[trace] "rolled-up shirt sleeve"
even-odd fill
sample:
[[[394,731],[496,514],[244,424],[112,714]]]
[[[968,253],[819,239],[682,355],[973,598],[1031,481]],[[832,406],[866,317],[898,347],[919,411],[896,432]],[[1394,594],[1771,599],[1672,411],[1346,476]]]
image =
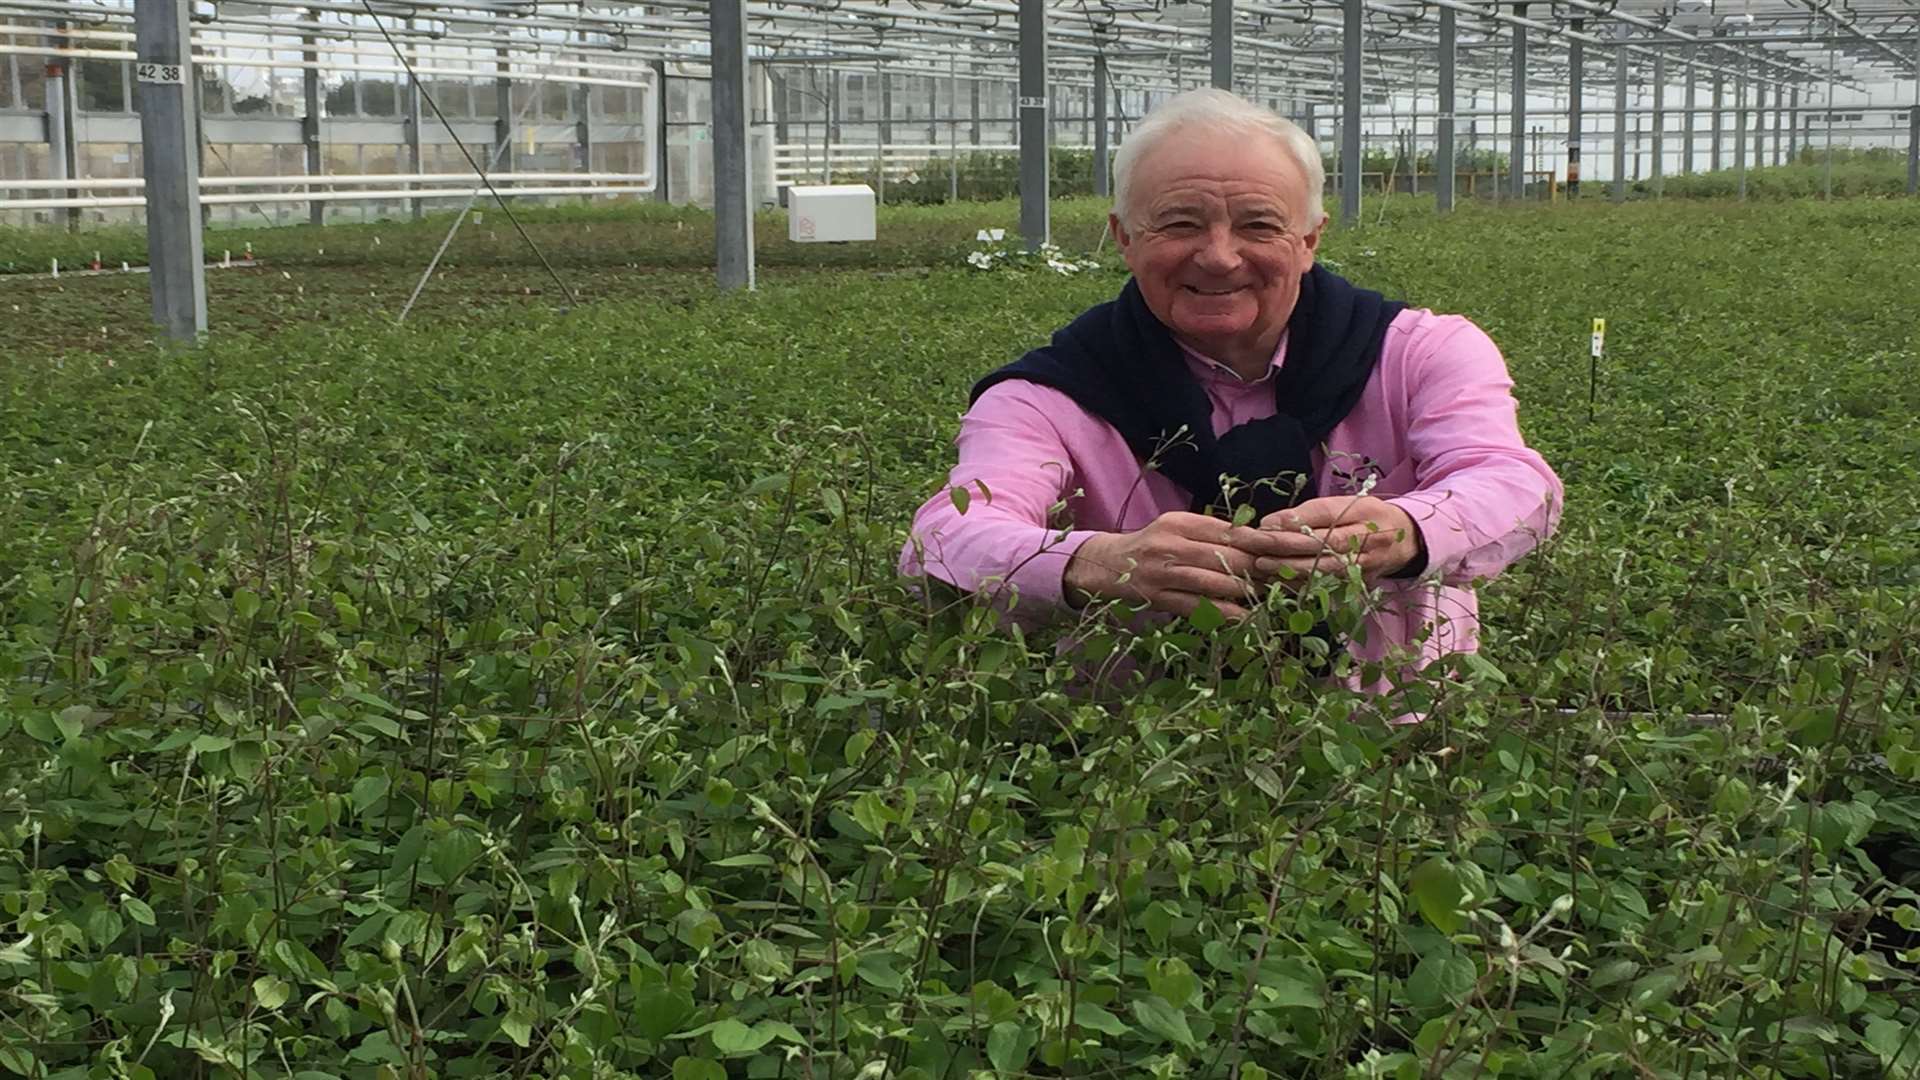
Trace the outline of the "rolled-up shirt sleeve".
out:
[[[1427,577],[1437,573],[1447,584],[1464,585],[1499,573],[1546,538],[1557,525],[1564,495],[1561,482],[1541,455],[1526,445],[1519,431],[1512,379],[1497,346],[1484,331],[1465,318],[1445,317],[1410,345],[1405,445],[1415,464],[1414,490],[1387,499],[1410,514],[1419,525],[1426,551]]]
[[[1012,380],[989,387],[963,416],[955,442],[959,457],[944,487],[918,508],[901,559],[901,571],[911,576],[931,576],[964,591],[991,598],[999,608],[1036,616],[1057,609],[1062,600],[1064,571],[1074,552],[1095,532],[1052,527],[1052,521],[1065,518],[1065,503],[1075,491],[1075,472],[1067,447],[1050,416],[1078,414],[1079,406],[1061,392],[1026,381]]]

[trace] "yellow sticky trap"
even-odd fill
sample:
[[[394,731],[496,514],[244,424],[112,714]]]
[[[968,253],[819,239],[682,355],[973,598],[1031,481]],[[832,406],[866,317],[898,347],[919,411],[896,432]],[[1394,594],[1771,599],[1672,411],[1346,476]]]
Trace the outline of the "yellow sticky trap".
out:
[[[1603,355],[1606,324],[1606,319],[1597,317],[1592,320],[1591,356],[1597,359]]]

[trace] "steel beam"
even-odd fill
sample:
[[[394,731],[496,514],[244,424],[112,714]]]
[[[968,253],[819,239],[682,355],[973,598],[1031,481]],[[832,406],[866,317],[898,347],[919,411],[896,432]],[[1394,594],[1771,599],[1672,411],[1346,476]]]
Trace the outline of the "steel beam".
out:
[[[324,168],[321,139],[322,102],[317,38],[310,33],[302,36],[303,62],[307,65],[302,71],[304,111],[301,122],[302,143],[304,147],[306,173],[309,177],[322,175]],[[309,220],[312,225],[323,225],[325,218],[325,204],[320,202],[309,202]],[[309,8],[309,18],[317,17]]]
[[[1110,195],[1109,125],[1108,116],[1109,75],[1106,58],[1098,55],[1094,60],[1093,135],[1094,156],[1093,163],[1093,192],[1096,197],[1107,199]]]
[[[1525,139],[1527,75],[1527,27],[1517,24],[1512,26],[1512,64],[1510,150],[1509,168],[1512,198],[1521,199],[1525,196],[1526,168]],[[1516,5],[1516,13],[1525,18],[1528,4],[1523,2]]]
[[[1794,86],[1790,92],[1790,108],[1788,128],[1788,148],[1787,161],[1790,165],[1799,155],[1801,147],[1800,136],[1801,112],[1800,104],[1801,92],[1799,86]]]
[[[1683,175],[1692,173],[1694,168],[1697,133],[1696,113],[1697,109],[1697,83],[1694,65],[1694,48],[1689,48],[1686,55],[1685,72],[1685,85],[1683,109],[1683,147],[1681,169]]]
[[[1582,158],[1584,80],[1584,59],[1585,43],[1582,37],[1572,37],[1568,43],[1568,132],[1566,178],[1566,190],[1569,198],[1578,197],[1580,190]],[[1570,22],[1575,34],[1584,32],[1584,19],[1575,15]]]
[[[1626,115],[1630,55],[1626,45],[1629,28],[1625,22],[1616,22],[1615,35],[1619,43],[1615,57],[1614,106],[1614,132],[1612,162],[1613,174],[1611,188],[1612,202],[1623,203],[1626,197],[1626,154],[1627,138]]]
[[[1364,28],[1364,0],[1343,0],[1343,87],[1340,160],[1341,182],[1341,228],[1355,228],[1361,223],[1362,177],[1362,139],[1361,112],[1363,93],[1362,49]]]
[[[1654,197],[1659,199],[1664,193],[1665,166],[1664,162],[1666,113],[1665,98],[1667,77],[1665,52],[1656,53],[1654,64],[1653,89],[1652,156],[1650,173]]]
[[[426,172],[423,159],[421,123],[422,119],[422,92],[417,78],[409,78],[404,90],[403,115],[402,123],[408,163],[414,173],[419,174]],[[409,202],[410,218],[416,222],[424,218],[424,201],[412,198]],[[417,48],[408,46],[408,62],[417,68]]]
[[[192,98],[198,77],[190,56],[189,0],[150,0],[135,7],[137,97],[142,133],[142,157],[153,318],[166,338],[184,342],[196,341],[208,327],[198,161],[198,111]]]
[[[654,75],[654,86],[652,108],[654,124],[655,164],[655,199],[661,202],[670,202],[669,177],[669,140],[666,61],[656,59],[652,64]]]
[[[1018,126],[1020,153],[1021,232],[1029,252],[1050,241],[1047,81],[1047,51],[1046,0],[1019,0]]]
[[[1920,196],[1920,37],[1915,37],[1914,70],[1915,90],[1913,106],[1909,111],[1908,171],[1906,193],[1910,196]]]
[[[755,279],[748,130],[748,46],[744,0],[709,0],[711,67],[711,138],[713,171],[717,284],[723,289],[754,289]]]
[[[70,109],[73,97],[69,90],[68,70],[59,57],[49,57],[44,79],[46,141],[47,145],[49,178],[57,180],[72,180],[76,174],[72,153],[74,148]],[[74,198],[78,193],[72,189],[59,192],[62,197]],[[70,210],[69,225],[73,224]]]
[[[512,81],[510,77],[509,51],[504,45],[496,48],[496,65],[495,94],[496,102],[495,147],[500,150],[494,160],[497,171],[513,172],[517,168],[516,155],[513,144],[513,122]]]
[[[1735,142],[1735,166],[1738,198],[1745,199],[1747,194],[1747,135],[1748,131],[1745,92],[1745,77],[1735,76],[1734,83]]]
[[[1439,213],[1449,213],[1454,208],[1456,172],[1455,137],[1456,73],[1457,28],[1455,9],[1442,7],[1439,14],[1440,41],[1437,54],[1438,79],[1436,129],[1436,208]]]
[[[1233,0],[1210,0],[1211,18],[1210,53],[1212,86],[1229,91],[1233,90],[1234,61]]]
[[[1723,164],[1724,97],[1725,78],[1723,74],[1716,72],[1713,79],[1710,124],[1710,171],[1720,171]]]

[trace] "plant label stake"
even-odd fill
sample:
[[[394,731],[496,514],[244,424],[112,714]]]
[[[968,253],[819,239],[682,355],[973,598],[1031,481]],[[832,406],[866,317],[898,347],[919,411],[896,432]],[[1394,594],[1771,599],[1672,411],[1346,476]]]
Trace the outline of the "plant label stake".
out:
[[[1597,317],[1592,320],[1590,355],[1589,422],[1593,420],[1597,390],[1598,366],[1604,352],[1604,346],[1606,319]]]

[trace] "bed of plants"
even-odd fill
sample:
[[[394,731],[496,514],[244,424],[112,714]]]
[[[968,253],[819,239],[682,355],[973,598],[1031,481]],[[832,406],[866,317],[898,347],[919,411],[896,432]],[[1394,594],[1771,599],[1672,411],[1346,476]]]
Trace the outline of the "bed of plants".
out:
[[[1897,203],[1546,208],[1393,219],[1330,238],[1323,254],[1356,281],[1478,319],[1509,353],[1528,433],[1567,481],[1560,535],[1484,590],[1485,653],[1406,683],[1427,721],[1404,728],[1306,675],[1293,634],[1368,602],[1350,582],[1277,597],[1242,628],[1202,619],[1141,632],[1113,617],[1021,632],[961,599],[904,585],[892,569],[913,507],[939,489],[969,382],[1119,286],[1118,271],[980,270],[965,263],[977,228],[1011,224],[1002,204],[963,229],[865,250],[868,268],[769,274],[758,295],[611,295],[569,311],[481,303],[416,329],[345,316],[228,336],[183,356],[132,347],[7,356],[0,383],[0,1072],[39,1077],[956,1077],[971,1076],[1906,1077],[1920,1073],[1919,759],[1911,648],[1920,547],[1918,351],[1906,302],[1920,209]],[[1129,655],[1144,675],[1118,692],[1088,673],[1088,661]],[[1591,384],[1587,331],[1606,316],[1608,354]]]

